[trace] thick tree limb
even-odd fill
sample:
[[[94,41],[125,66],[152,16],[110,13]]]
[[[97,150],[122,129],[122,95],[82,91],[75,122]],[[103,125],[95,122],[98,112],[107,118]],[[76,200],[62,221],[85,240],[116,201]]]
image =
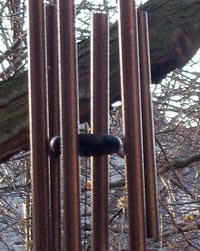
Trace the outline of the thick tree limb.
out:
[[[179,169],[182,168],[186,167],[191,164],[196,163],[194,162],[200,161],[200,154],[195,154],[197,155],[194,155],[182,160],[178,160],[173,162],[169,164],[167,164],[163,166],[158,169],[158,175],[161,175],[171,170]]]
[[[169,164],[164,165],[158,168],[157,174],[160,175],[162,175],[169,171],[170,171],[186,167],[198,161],[200,161],[200,154],[195,154],[197,155],[194,155],[182,160],[173,161]],[[112,189],[122,187],[126,186],[125,185],[125,180],[121,180],[119,181],[113,182],[109,184],[110,188]],[[191,197],[193,197],[192,195]]]
[[[27,149],[29,145],[29,136],[28,113],[28,103],[27,80],[27,73],[23,73],[15,76],[11,79],[0,84],[0,161],[4,160],[23,149]]]
[[[186,64],[195,53],[200,46],[200,0],[151,0],[139,8],[148,12],[149,18],[150,41],[151,53],[152,82],[157,83],[165,77],[167,73]],[[16,75],[9,80],[1,83],[0,88],[0,161],[3,161],[13,154],[29,147],[28,120],[28,106],[27,83],[27,72]],[[79,52],[79,58],[80,112],[81,120],[88,120],[89,116],[89,40],[85,40],[78,44]],[[110,39],[111,53],[110,63],[111,69],[111,102],[120,99],[119,68],[118,52],[117,23],[111,27],[111,41]]]

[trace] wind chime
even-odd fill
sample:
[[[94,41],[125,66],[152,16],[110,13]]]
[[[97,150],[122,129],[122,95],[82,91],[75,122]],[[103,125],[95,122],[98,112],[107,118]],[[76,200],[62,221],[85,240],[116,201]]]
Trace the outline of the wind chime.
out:
[[[58,0],[53,3],[45,5],[42,0],[35,1],[28,0],[29,20],[29,93],[30,115],[30,137],[33,199],[33,245],[35,251],[81,251],[80,216],[79,155],[91,157],[92,169],[92,208],[92,232],[91,251],[109,251],[108,224],[108,155],[119,151],[121,144],[119,138],[108,134],[109,84],[109,52],[108,15],[104,13],[93,14],[92,20],[91,51],[91,134],[80,134],[78,128],[79,115],[78,108],[77,63],[75,29],[74,1]],[[148,36],[147,18],[146,14],[141,12],[137,13],[134,0],[119,0],[119,37],[121,85],[125,143],[124,144],[127,180],[128,204],[128,220],[129,224],[128,237],[130,251],[141,251],[146,250],[146,238],[158,239],[158,227],[155,162],[150,91],[150,70]],[[61,186],[63,186],[63,198],[61,194]]]

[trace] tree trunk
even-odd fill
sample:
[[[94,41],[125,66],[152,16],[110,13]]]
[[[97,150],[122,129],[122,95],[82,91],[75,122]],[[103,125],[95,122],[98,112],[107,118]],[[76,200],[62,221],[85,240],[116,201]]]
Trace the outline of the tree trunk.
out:
[[[151,0],[140,7],[140,10],[148,12],[151,57],[152,83],[159,83],[165,77],[167,73],[183,66],[189,61],[196,52],[200,46],[200,0]],[[6,160],[7,158],[20,151],[29,147],[28,101],[27,80],[27,72],[16,75],[7,81],[1,83],[0,90],[0,161]],[[90,40],[84,40],[78,44],[79,70],[79,85],[80,95],[79,99],[80,105],[80,117],[81,121],[85,121],[89,119],[89,87],[90,71],[89,66]],[[110,81],[111,89],[110,93],[112,102],[120,99],[119,64],[118,41],[118,28],[116,23],[110,29]]]

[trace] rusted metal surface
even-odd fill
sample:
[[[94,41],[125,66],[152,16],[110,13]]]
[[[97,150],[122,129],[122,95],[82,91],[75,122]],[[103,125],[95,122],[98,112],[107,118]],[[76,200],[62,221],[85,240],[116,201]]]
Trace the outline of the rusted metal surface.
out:
[[[45,52],[44,29],[44,14],[43,1],[41,0],[35,1],[31,0],[28,2],[29,24],[29,61],[30,65],[29,72],[29,100],[30,122],[30,138],[31,160],[33,203],[33,245],[35,251],[42,250],[49,250],[50,247],[49,242],[49,194],[48,171],[47,150],[47,133],[46,114],[47,116],[46,107],[46,90],[45,67]]]
[[[156,165],[154,147],[155,149],[154,136],[153,118],[152,109],[152,103],[150,89],[151,79],[150,62],[149,47],[148,28],[147,17],[147,13],[143,12],[138,12],[139,41],[140,53],[140,63],[141,91],[142,113],[143,134],[144,168],[145,178],[146,200],[146,212],[147,230],[147,234],[148,238],[152,238],[155,240],[159,240],[158,208],[157,201],[156,176]]]
[[[78,98],[77,87],[77,63],[76,54],[75,31],[75,21],[74,16],[75,12],[74,5],[74,1],[70,0],[67,1],[63,0],[59,0],[58,4],[60,32],[60,48],[59,55],[60,63],[59,61],[60,71],[60,94],[61,138],[61,148],[63,172],[63,183],[64,187],[63,196],[63,237],[64,235],[63,248],[64,251],[81,251],[80,242],[80,202],[79,179],[78,143],[78,107],[77,102]]]
[[[48,96],[48,138],[50,139],[55,136],[59,134],[59,92],[58,69],[58,49],[57,38],[58,40],[57,31],[57,10],[55,5],[46,5],[46,30],[47,52],[47,58]],[[57,251],[61,250],[61,223],[60,202],[61,198],[60,193],[61,184],[60,177],[60,160],[59,155],[53,154],[50,150],[49,155],[50,188],[51,192],[50,199],[51,219],[51,236],[50,234],[51,250],[53,251]]]
[[[146,237],[144,196],[144,179],[143,160],[142,137],[141,112],[140,95],[140,82],[138,46],[137,27],[137,17],[135,3],[133,0],[118,0],[119,8],[119,35],[120,57],[121,76],[122,94],[122,100],[124,124],[126,163],[127,180],[128,200],[128,210],[129,232],[129,251],[141,251],[146,250]]]
[[[91,54],[91,126],[91,133],[108,133],[108,115],[109,93],[109,80],[108,57],[108,18],[107,14],[96,13],[92,17]],[[92,238],[92,251],[106,251],[109,249],[108,246],[108,156],[101,156],[99,157],[93,157],[91,161],[92,175],[92,205],[93,209]]]

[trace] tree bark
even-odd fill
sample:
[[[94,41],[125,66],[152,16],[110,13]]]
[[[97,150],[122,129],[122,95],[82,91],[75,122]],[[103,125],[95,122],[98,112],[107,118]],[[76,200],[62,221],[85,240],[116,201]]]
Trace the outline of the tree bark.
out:
[[[139,8],[139,10],[148,12],[149,24],[149,32],[152,76],[152,83],[159,83],[165,77],[167,73],[183,66],[189,61],[196,52],[200,46],[200,0],[150,0]],[[29,148],[29,134],[28,111],[27,72],[15,74],[10,80],[0,83],[0,160],[1,162],[7,159],[15,153]],[[89,64],[90,44],[89,39],[81,41],[78,45],[79,77],[79,85],[80,121],[88,121],[89,117],[89,90],[90,68]],[[118,28],[116,23],[110,27],[110,84],[111,86],[110,95],[111,103],[120,99],[120,86],[118,42]]]

